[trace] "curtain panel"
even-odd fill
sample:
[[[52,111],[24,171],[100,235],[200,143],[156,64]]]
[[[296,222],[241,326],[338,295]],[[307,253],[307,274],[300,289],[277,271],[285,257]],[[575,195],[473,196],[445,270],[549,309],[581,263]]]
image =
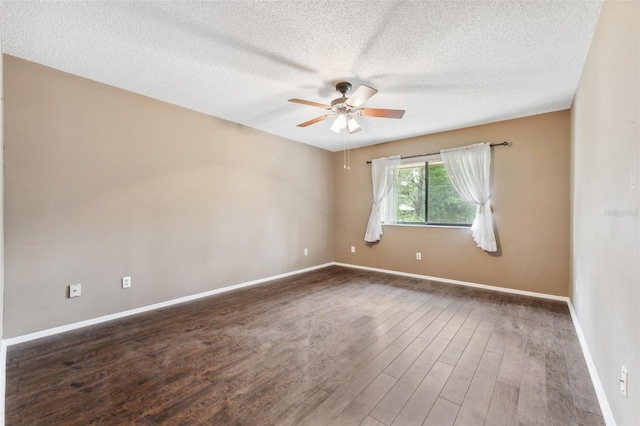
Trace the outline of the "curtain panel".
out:
[[[497,251],[493,220],[493,215],[490,204],[491,194],[490,182],[491,152],[490,143],[481,143],[464,147],[442,150],[441,156],[452,185],[463,199],[477,206],[477,212],[471,228],[474,240],[479,247],[488,252],[493,252]]]
[[[380,240],[383,233],[382,222],[389,224],[396,222],[396,212],[394,199],[396,195],[396,183],[401,159],[399,155],[386,158],[373,159],[371,164],[372,174],[373,194],[371,211],[365,234],[364,240],[368,242],[376,242]]]

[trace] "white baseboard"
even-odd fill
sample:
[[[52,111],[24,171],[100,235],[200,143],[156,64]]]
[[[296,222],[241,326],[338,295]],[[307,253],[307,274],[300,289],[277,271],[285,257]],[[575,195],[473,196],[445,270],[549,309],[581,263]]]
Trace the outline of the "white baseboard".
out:
[[[255,280],[225,287],[201,293],[141,307],[70,324],[23,335],[7,339],[0,340],[0,367],[2,370],[0,373],[0,426],[4,426],[5,422],[6,369],[6,358],[8,346],[17,344],[97,324],[173,305],[242,288],[251,286],[282,278],[330,266],[334,263],[332,262]]]
[[[385,273],[446,283],[467,286],[502,292],[555,300],[565,301],[567,303],[571,316],[581,347],[599,403],[603,416],[607,426],[617,426],[596,369],[575,311],[569,297],[558,296],[494,286],[455,280],[410,273],[356,265],[337,262],[333,262],[334,265],[342,266],[352,268]]]
[[[299,270],[221,288],[134,309],[53,328],[7,339],[0,340],[0,365],[3,370],[0,376],[0,426],[4,425],[5,394],[6,376],[6,363],[7,347],[13,345],[113,320],[205,297],[259,284],[277,279],[327,267],[333,265],[415,278],[484,289],[501,292],[555,300],[565,301],[569,308],[572,318],[604,418],[608,426],[615,426],[615,421],[589,351],[586,341],[569,297],[553,295],[469,282],[404,272],[336,262],[331,262]]]
[[[333,265],[333,262],[323,264],[251,281],[225,287],[162,302],[133,309],[78,322],[56,327],[3,340],[2,344],[4,348],[13,345],[73,330],[141,313],[166,307],[210,296],[234,290],[251,286],[286,277],[327,267]]]
[[[569,299],[568,305],[572,319],[582,350],[600,406],[603,416],[607,426],[615,426],[616,423],[605,393],[604,389],[600,380],[594,363],[592,358],[583,332],[571,301]]]
[[[508,288],[483,284],[450,279],[411,273],[364,266],[337,262],[333,262],[334,265],[357,269],[379,272],[408,277],[434,281],[483,289],[501,292],[554,300],[558,300],[568,302],[569,298],[565,296],[560,296]]]
[[[498,287],[490,285],[473,283],[465,281],[452,280],[447,278],[432,277],[427,275],[412,274],[407,272],[394,271],[387,269],[373,268],[366,266],[354,265],[347,263],[333,262],[334,265],[343,266],[348,268],[361,269],[368,271],[380,272],[407,277],[416,278],[446,283],[480,288],[507,293],[519,294],[525,296],[539,297],[545,299],[560,300],[566,302],[576,331],[589,372],[603,416],[607,426],[616,426],[616,422],[614,418],[601,382],[588,346],[577,316],[570,298],[551,294],[539,293],[502,287]]]
[[[3,339],[0,343],[0,366],[2,369],[0,373],[0,426],[4,426],[5,422],[5,406],[6,384],[6,365],[7,345]]]
[[[264,278],[229,286],[171,300],[116,313],[31,333],[2,340],[1,344],[3,348],[13,345],[97,324],[145,312],[170,306],[242,288],[247,287],[282,278],[327,267],[333,265],[410,277],[478,288],[535,297],[565,301],[570,301],[567,297],[552,295],[469,282],[391,270],[363,266],[337,262],[327,263]]]

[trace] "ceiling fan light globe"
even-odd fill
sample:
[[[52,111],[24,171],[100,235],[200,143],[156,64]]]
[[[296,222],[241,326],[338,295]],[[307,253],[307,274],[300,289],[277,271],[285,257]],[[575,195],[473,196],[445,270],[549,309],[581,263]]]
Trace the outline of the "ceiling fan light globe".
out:
[[[347,121],[345,115],[340,114],[336,119],[330,128],[330,130],[331,130],[337,133],[340,133],[342,129],[346,128],[347,126]]]
[[[329,129],[339,134],[344,127],[345,126],[341,126],[337,119],[335,120]]]
[[[356,121],[352,118],[350,118],[347,123],[348,130],[350,134],[352,134],[358,132],[362,130],[361,128]]]

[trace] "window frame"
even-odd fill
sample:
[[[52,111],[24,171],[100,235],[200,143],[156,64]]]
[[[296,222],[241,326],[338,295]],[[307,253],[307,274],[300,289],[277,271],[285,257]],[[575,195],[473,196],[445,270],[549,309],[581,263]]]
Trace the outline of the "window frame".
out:
[[[468,228],[472,227],[472,223],[460,223],[438,222],[428,222],[429,204],[429,163],[433,163],[442,164],[442,157],[438,154],[415,158],[405,159],[401,163],[400,168],[416,167],[421,163],[425,169],[424,198],[425,218],[424,222],[407,222],[397,221],[395,225],[404,226],[422,226]],[[395,209],[399,208],[396,204]]]

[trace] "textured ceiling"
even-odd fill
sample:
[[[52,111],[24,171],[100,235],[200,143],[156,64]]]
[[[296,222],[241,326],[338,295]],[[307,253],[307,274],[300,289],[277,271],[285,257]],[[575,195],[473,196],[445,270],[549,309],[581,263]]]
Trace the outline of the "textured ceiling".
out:
[[[99,2],[95,1],[49,2],[2,1],[3,52],[54,68],[305,143],[334,151],[342,149],[342,138],[329,130],[332,119],[302,129],[295,125],[324,114],[322,109],[286,102],[293,97],[327,104],[338,95],[332,85],[342,80],[374,87],[380,91],[364,106],[407,110],[402,120],[356,117],[364,131],[347,136],[352,147],[372,144],[507,119],[569,108],[590,46],[602,1],[348,1],[217,1],[213,2],[155,1]]]

